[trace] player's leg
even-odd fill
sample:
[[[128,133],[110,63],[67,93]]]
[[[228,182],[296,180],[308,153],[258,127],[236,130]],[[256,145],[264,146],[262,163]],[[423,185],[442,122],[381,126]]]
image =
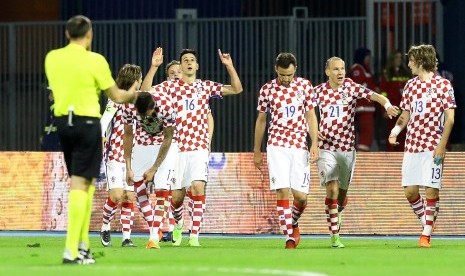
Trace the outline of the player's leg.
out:
[[[334,248],[342,248],[345,246],[340,242],[338,222],[339,219],[338,214],[338,206],[339,184],[340,167],[338,164],[338,154],[335,152],[324,150],[320,150],[320,156],[317,162],[320,179],[320,184],[325,187],[326,192],[325,205],[325,212],[331,239],[331,246]]]
[[[200,246],[199,240],[199,235],[206,207],[206,201],[205,188],[208,178],[208,170],[209,154],[208,150],[199,150],[190,152],[184,175],[186,181],[191,181],[191,185],[190,189],[192,194],[191,198],[193,203],[192,214],[192,227],[190,233],[189,246]]]
[[[134,206],[135,194],[132,186],[125,186],[125,190],[122,199],[120,220],[122,228],[122,247],[136,247],[136,246],[131,239],[132,225],[134,224],[133,220],[134,216]]]
[[[348,200],[347,194],[354,171],[356,160],[356,155],[355,151],[349,151],[345,152],[339,152],[335,153],[336,155],[336,160],[338,165],[339,171],[338,177],[339,181],[339,189],[337,198],[338,202],[338,230],[341,231],[342,219],[342,212],[345,208],[347,206]]]
[[[112,184],[111,177],[107,177],[107,186],[109,190],[109,195],[105,202],[103,207],[103,211],[102,224],[100,233],[102,245],[106,247],[111,246],[111,237],[110,233],[111,227],[110,225],[112,221],[117,210],[118,204],[121,200],[124,191],[122,187],[116,188],[111,187]],[[110,175],[108,169],[107,171],[107,176]]]
[[[291,165],[290,153],[287,148],[271,146],[267,146],[267,159],[270,178],[270,190],[274,190],[276,193],[276,207],[280,229],[284,235],[286,242],[285,249],[293,249],[296,247],[293,235],[292,217],[292,213],[289,202],[289,190],[291,187]]]
[[[139,205],[140,210],[143,215],[144,219],[147,223],[149,229],[150,237],[149,239],[157,239],[158,235],[158,232],[155,233],[153,229],[153,218],[154,220],[152,204],[150,197],[149,188],[152,182],[150,181],[146,182],[144,179],[144,174],[153,164],[158,153],[159,145],[138,145],[136,144],[133,148],[132,156],[133,158],[132,163],[132,167],[134,182],[134,190],[137,201]]]
[[[442,179],[443,171],[443,164],[435,164],[433,161],[433,153],[431,152],[425,153],[424,152],[424,157],[426,159],[423,163],[425,167],[423,173],[432,172],[430,176],[428,173],[428,179],[424,179],[425,187],[426,202],[425,211],[425,223],[419,244],[420,247],[430,247],[431,245],[430,241],[432,232],[434,231],[435,223],[437,217],[439,212],[439,192],[441,188]],[[426,244],[425,240],[429,240]]]
[[[310,185],[310,166],[307,160],[309,160],[309,153],[307,150],[293,149],[288,149],[291,159],[290,174],[291,188],[293,195],[293,205],[291,209],[292,215],[292,224],[293,230],[292,237],[294,238],[296,247],[299,245],[300,239],[300,230],[298,225],[298,221],[305,209],[307,205],[307,196],[309,191]]]

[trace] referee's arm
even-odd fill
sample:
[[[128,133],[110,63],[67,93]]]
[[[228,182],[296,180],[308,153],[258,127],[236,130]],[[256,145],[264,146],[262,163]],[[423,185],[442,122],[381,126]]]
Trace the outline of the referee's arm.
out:
[[[139,81],[135,81],[133,85],[127,90],[119,89],[117,85],[116,84],[110,87],[104,91],[107,97],[109,97],[113,102],[118,103],[135,103],[137,96],[136,91],[140,84]]]

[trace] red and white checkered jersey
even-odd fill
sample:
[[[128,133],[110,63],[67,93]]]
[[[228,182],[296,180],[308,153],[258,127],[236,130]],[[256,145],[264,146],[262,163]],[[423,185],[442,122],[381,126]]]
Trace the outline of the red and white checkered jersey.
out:
[[[108,99],[105,113],[108,109],[109,112],[112,109],[117,109],[108,125],[108,127],[105,132],[106,141],[104,145],[104,160],[107,161],[115,160],[117,162],[125,163],[124,156],[123,143],[124,125],[122,120],[123,108],[123,104],[117,104]]]
[[[434,151],[442,136],[444,120],[444,113],[446,109],[456,108],[456,104],[455,100],[453,87],[447,79],[436,74],[431,78],[422,82],[418,77],[409,80],[405,86],[400,106],[401,109],[410,112],[410,118],[407,127],[407,136],[405,144],[405,152],[418,153],[416,152]]]
[[[209,104],[210,97],[222,97],[222,94],[224,85],[213,81],[196,79],[193,83],[187,83],[182,80],[166,81],[158,85],[153,87],[153,89],[171,95],[173,102],[173,106],[176,111],[176,134],[177,142],[181,152],[191,151],[203,149],[207,149],[210,142],[208,131],[208,113],[210,109]]]
[[[160,145],[163,141],[163,129],[169,127],[174,127],[175,123],[175,110],[171,98],[168,94],[155,91],[150,91],[153,97],[155,104],[155,109],[151,116],[142,118],[137,112],[136,107],[132,104],[125,104],[123,110],[123,123],[135,126],[135,143],[139,145]]]
[[[313,87],[310,81],[304,78],[299,77],[295,77],[288,87],[281,85],[278,79],[274,79],[263,85],[259,93],[257,110],[260,112],[269,112],[271,115],[271,120],[268,132],[268,145],[290,148],[308,149],[306,138],[308,134],[308,125],[305,117],[305,113],[311,110],[315,107],[313,100]]]
[[[325,137],[325,140],[319,141],[319,148],[332,151],[354,151],[355,134],[354,125],[355,110],[357,105],[357,100],[362,98],[366,99],[370,99],[374,92],[366,87],[356,83],[349,78],[346,78],[343,83],[337,90],[333,90],[328,82],[323,83],[315,87],[315,103],[319,107],[320,119],[319,129],[321,134]]]

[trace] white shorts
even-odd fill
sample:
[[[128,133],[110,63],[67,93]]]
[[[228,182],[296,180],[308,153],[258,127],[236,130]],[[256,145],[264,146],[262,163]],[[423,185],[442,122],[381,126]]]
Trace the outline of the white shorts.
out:
[[[151,167],[152,167],[158,155],[161,145],[148,145],[150,146],[139,145],[135,144],[133,148],[132,157],[132,168],[134,175],[134,181],[139,181],[143,180],[143,174]],[[154,177],[154,185],[157,190],[161,189],[170,190],[174,180],[175,180],[175,171],[178,155],[178,147],[176,143],[172,143],[166,156],[166,157],[158,169]]]
[[[209,151],[205,149],[206,150],[201,150],[193,151],[179,152],[179,156],[176,169],[176,178],[172,190],[178,190],[186,187],[190,187],[193,181],[203,181],[206,183],[208,180],[208,171],[209,155]]]
[[[404,155],[402,167],[402,186],[416,186],[416,185],[429,187],[434,188],[441,189],[442,179],[443,167],[442,163],[438,165],[434,164],[434,157],[433,159],[434,152],[431,151],[427,152],[413,153],[405,152]]]
[[[320,179],[320,183],[323,187],[330,181],[338,180],[339,184],[339,188],[344,190],[348,190],[353,174],[355,166],[356,156],[355,151],[346,152],[340,151],[332,151],[319,149],[319,158],[317,162],[318,170]]]
[[[112,189],[119,188],[123,189],[126,191],[134,191],[134,187],[132,186],[127,185],[126,178],[126,164],[124,163],[118,162],[115,160],[111,160],[105,163],[107,190],[108,191]]]
[[[310,186],[310,176],[309,153],[308,151],[302,149],[288,148],[273,146],[267,146],[267,158],[270,180],[270,190],[289,188],[308,194]]]

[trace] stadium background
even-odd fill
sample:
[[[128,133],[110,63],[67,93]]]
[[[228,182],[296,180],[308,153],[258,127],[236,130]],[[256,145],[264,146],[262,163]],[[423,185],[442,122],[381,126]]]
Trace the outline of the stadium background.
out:
[[[211,103],[216,123],[212,160],[210,170],[212,174],[208,187],[207,213],[203,232],[218,233],[278,233],[278,225],[276,219],[273,194],[268,191],[267,175],[259,176],[253,167],[251,155],[257,91],[261,84],[274,77],[273,60],[279,51],[295,50],[299,63],[299,74],[317,83],[324,80],[322,67],[327,55],[341,55],[350,65],[355,48],[371,44],[378,45],[374,66],[380,68],[390,46],[375,33],[374,41],[367,41],[367,22],[373,22],[388,33],[395,29],[408,29],[404,24],[391,25],[391,17],[384,18],[386,7],[372,19],[368,18],[367,2],[384,2],[390,5],[405,1],[322,0],[308,1],[231,0],[220,4],[216,1],[200,0],[193,1],[147,0],[122,1],[60,0],[19,0],[0,2],[0,141],[1,179],[0,230],[65,230],[68,182],[60,153],[37,153],[47,107],[46,82],[43,70],[43,59],[47,51],[65,44],[63,21],[75,14],[85,14],[92,19],[97,32],[93,49],[107,56],[114,73],[123,64],[128,62],[140,64],[146,71],[152,49],[161,44],[165,49],[165,62],[175,58],[179,49],[196,45],[200,55],[200,77],[227,82],[226,74],[217,60],[214,49],[221,47],[231,52],[246,90],[240,97]],[[368,153],[358,155],[355,179],[349,194],[351,202],[345,213],[344,232],[354,234],[408,234],[419,226],[403,197],[400,181],[401,154]],[[418,10],[410,7],[407,13],[412,15],[414,32],[420,33],[420,38],[413,36],[409,40],[413,43],[439,43],[441,56],[450,71],[456,76],[454,85],[459,108],[451,144],[461,146],[465,140],[464,120],[461,111],[465,86],[463,59],[465,48],[465,27],[464,16],[465,2],[458,0],[436,1],[423,0],[416,3],[433,6],[443,20],[438,21],[431,10],[419,17],[415,14]],[[459,235],[465,233],[465,218],[461,212],[465,198],[463,187],[464,153],[450,153],[446,162],[444,189],[441,193],[441,213],[436,234]],[[311,234],[326,233],[323,204],[324,194],[317,182],[316,169],[312,166],[312,182],[308,209],[302,221],[302,232]],[[92,231],[98,229],[105,195],[104,182],[100,181],[94,203]],[[177,9],[193,9],[197,10],[197,19],[185,18],[182,24],[183,37],[179,36]],[[202,40],[206,34],[224,36],[214,44]],[[142,219],[138,217],[135,231],[144,230]],[[406,51],[408,41],[403,41],[401,50]],[[249,32],[254,36],[253,42],[246,39]],[[159,73],[155,81],[160,81],[164,75]],[[308,12],[304,19],[299,12]]]

